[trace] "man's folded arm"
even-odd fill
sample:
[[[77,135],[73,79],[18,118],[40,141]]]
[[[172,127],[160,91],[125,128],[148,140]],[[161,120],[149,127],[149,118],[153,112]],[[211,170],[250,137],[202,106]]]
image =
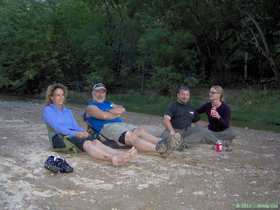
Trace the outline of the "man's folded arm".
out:
[[[109,110],[109,112],[115,115],[121,115],[126,111],[124,107],[121,105],[112,104],[112,106],[113,108]]]
[[[104,111],[103,111],[97,107],[95,106],[88,106],[86,109],[86,113],[90,116],[94,117],[98,119],[107,120],[113,119],[117,117],[118,116],[110,112]]]

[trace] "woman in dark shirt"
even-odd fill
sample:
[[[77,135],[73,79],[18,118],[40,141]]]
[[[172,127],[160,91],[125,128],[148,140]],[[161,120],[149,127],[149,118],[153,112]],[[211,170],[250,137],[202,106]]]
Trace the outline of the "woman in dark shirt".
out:
[[[208,123],[209,121],[208,127],[209,131],[213,131],[212,132],[216,138],[217,139],[211,138],[209,141],[212,143],[216,143],[212,141],[220,140],[223,142],[226,147],[228,147],[232,142],[232,141],[235,137],[234,133],[230,127],[230,122],[231,112],[230,108],[223,100],[224,92],[222,87],[220,86],[212,86],[210,89],[209,94],[209,98],[210,102],[206,103],[195,111],[199,114],[206,113],[208,118]]]

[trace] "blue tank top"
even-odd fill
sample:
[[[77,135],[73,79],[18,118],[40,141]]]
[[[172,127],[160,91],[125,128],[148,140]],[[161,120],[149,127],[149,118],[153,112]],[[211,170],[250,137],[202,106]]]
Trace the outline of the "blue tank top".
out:
[[[94,117],[90,116],[86,116],[86,121],[90,127],[94,129],[97,133],[100,133],[105,124],[112,123],[121,122],[125,121],[120,117],[117,117],[113,119],[107,120],[98,119]],[[104,111],[108,111],[113,108],[113,104],[111,102],[107,101],[100,103],[97,102],[93,100],[88,102],[88,106],[94,105],[95,106],[99,108],[100,110]]]

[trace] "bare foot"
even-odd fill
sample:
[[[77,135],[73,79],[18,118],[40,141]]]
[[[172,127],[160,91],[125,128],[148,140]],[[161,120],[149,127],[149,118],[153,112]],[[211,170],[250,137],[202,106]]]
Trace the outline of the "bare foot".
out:
[[[130,160],[135,159],[138,153],[135,147],[133,147],[126,152],[127,153],[128,153]]]
[[[112,164],[115,166],[120,166],[126,164],[129,160],[123,157],[122,153],[121,155],[116,155],[112,157]]]
[[[137,156],[137,149],[136,151],[135,147],[132,147],[131,149],[127,151],[117,155],[113,156],[112,161],[113,165],[118,166],[126,164],[127,162],[133,159]]]

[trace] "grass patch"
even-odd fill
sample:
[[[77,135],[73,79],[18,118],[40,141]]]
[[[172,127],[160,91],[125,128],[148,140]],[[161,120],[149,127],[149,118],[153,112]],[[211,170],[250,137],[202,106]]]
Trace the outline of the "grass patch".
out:
[[[262,130],[269,130],[277,132],[280,132],[280,108],[279,110],[280,104],[280,96],[279,92],[274,90],[269,90],[257,91],[250,89],[240,91],[239,97],[229,97],[229,103],[232,108],[232,124],[236,126],[247,127]]]
[[[162,96],[152,96],[136,95],[130,96],[132,95],[109,95],[109,100],[110,100],[117,104],[124,104],[128,111],[145,113],[149,114],[162,115],[164,112],[166,108],[172,99]]]

